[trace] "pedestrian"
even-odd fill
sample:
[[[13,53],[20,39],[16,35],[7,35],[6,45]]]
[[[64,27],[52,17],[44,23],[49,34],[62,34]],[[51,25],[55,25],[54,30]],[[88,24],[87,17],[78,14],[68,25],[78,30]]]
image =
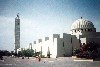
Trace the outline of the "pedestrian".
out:
[[[39,54],[38,59],[40,63],[41,60],[41,56]]]

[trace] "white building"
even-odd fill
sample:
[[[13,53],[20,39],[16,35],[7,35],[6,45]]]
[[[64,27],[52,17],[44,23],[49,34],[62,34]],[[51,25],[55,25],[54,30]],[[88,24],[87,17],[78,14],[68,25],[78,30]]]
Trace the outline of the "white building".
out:
[[[76,20],[72,25],[71,27],[70,34],[64,33],[63,32],[63,36],[61,39],[60,34],[53,34],[53,36],[42,38],[44,39],[39,39],[36,41],[34,41],[33,48],[36,52],[41,52],[42,55],[47,56],[48,51],[50,51],[50,55],[51,53],[50,57],[55,57],[53,58],[57,57],[72,56],[73,54],[73,50],[79,48],[81,48],[79,47],[83,44],[86,44],[88,42],[95,42],[99,44],[100,44],[100,32],[96,32],[96,29],[91,21],[84,19],[83,20],[81,16],[81,19]]]

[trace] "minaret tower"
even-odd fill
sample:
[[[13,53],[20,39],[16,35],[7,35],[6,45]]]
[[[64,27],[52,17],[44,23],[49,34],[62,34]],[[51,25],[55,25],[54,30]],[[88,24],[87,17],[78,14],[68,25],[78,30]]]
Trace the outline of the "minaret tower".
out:
[[[20,24],[19,13],[18,13],[16,18],[15,19],[15,53],[17,53],[17,49],[21,48],[20,47]]]

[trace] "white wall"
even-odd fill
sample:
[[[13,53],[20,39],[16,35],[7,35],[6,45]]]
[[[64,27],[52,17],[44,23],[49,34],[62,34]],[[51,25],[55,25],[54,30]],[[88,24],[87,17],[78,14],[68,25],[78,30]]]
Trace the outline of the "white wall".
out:
[[[49,47],[50,53],[51,55],[49,56],[56,58],[57,54],[57,38],[61,37],[58,35],[60,34],[53,34],[53,36],[51,36],[50,35],[49,40],[45,40],[49,38],[44,39],[46,38],[44,38],[41,40],[43,41],[39,43],[38,39],[36,42],[36,45],[35,43],[33,49],[35,50],[36,48],[36,52],[37,52],[41,51],[41,47],[42,45],[42,55],[47,56],[48,47]]]

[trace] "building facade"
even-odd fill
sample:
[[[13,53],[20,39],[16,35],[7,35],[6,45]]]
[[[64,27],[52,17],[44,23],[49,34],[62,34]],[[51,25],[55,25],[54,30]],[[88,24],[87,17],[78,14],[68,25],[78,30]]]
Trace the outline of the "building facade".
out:
[[[34,41],[33,48],[36,52],[40,52],[42,55],[47,56],[49,50],[50,54],[50,57],[55,57],[53,58],[58,57],[62,57],[67,56],[65,57],[71,56],[73,55],[73,51],[76,49],[79,49],[81,45],[85,44],[89,42],[95,42],[99,44],[100,44],[100,32],[96,32],[96,29],[91,21],[84,19],[81,17],[82,18],[77,20],[72,24],[71,28],[70,33],[71,34],[63,33],[63,37],[61,38],[60,34],[53,34],[53,36],[47,37],[40,39],[39,39],[36,41]]]
[[[21,48],[20,47],[20,21],[18,13],[17,16],[15,19],[15,53],[17,53],[17,49]]]

